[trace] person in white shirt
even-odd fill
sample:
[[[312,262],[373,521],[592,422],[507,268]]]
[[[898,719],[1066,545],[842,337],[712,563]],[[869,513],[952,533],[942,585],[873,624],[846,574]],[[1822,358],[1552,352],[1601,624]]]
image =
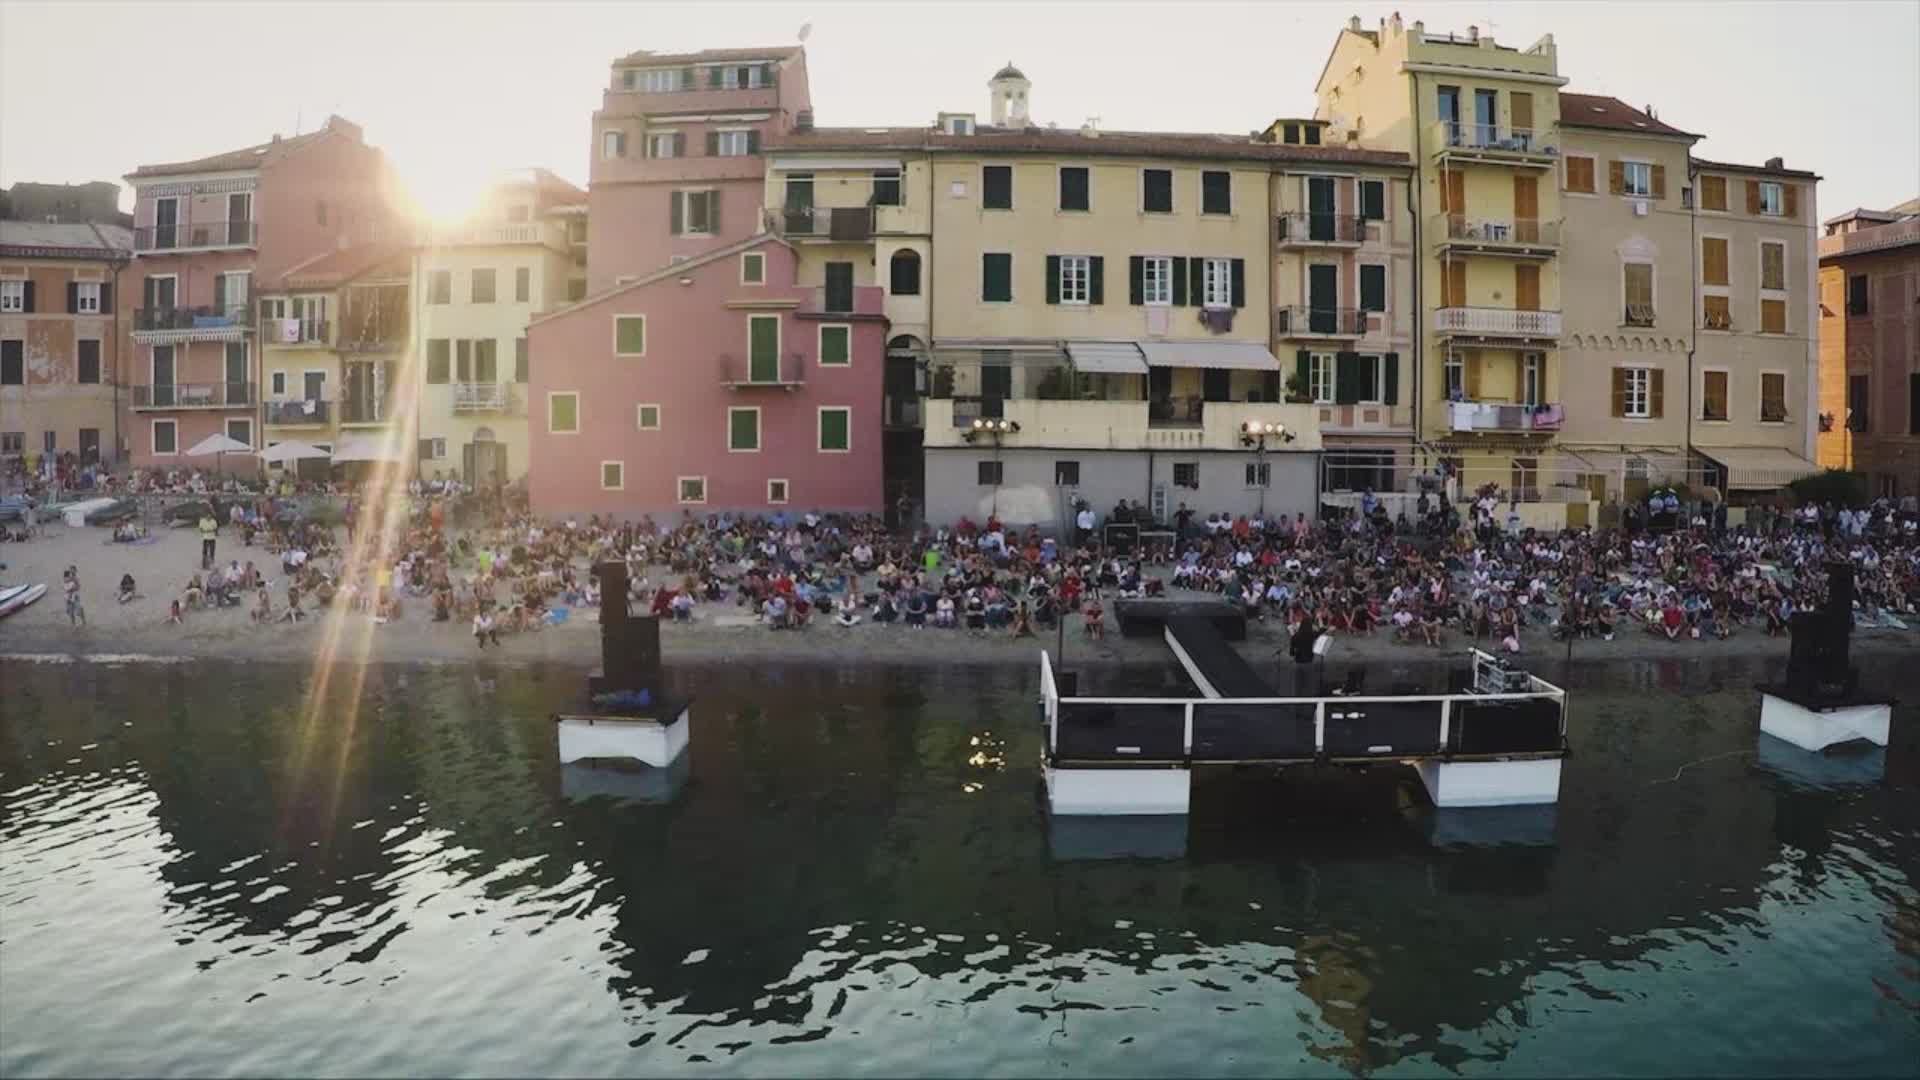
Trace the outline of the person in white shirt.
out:
[[[1097,522],[1097,516],[1089,505],[1083,504],[1075,518],[1076,530],[1076,546],[1085,546],[1089,541]]]

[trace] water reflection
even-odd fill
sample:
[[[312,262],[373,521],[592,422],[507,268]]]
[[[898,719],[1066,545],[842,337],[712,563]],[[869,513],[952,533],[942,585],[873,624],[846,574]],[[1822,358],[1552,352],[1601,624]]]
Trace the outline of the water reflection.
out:
[[[685,670],[677,688],[700,698],[698,756],[676,771],[560,767],[549,715],[578,692],[576,670],[373,667],[356,693],[329,687],[311,725],[301,724],[302,669],[204,664],[160,668],[6,665],[0,767],[0,1072],[662,1072],[722,1061],[741,1071],[1272,1073],[1278,1062],[1366,1071],[1391,1065],[1668,1073],[1696,1068],[1886,1071],[1920,1053],[1920,819],[1913,710],[1899,715],[1880,781],[1819,784],[1755,751],[1755,707],[1742,666],[1656,663],[1554,672],[1575,692],[1574,747],[1557,810],[1434,812],[1411,772],[1319,770],[1211,774],[1195,785],[1192,819],[1139,823],[1125,835],[1043,816],[1030,671]],[[1157,672],[1091,674],[1118,685],[1164,682]]]

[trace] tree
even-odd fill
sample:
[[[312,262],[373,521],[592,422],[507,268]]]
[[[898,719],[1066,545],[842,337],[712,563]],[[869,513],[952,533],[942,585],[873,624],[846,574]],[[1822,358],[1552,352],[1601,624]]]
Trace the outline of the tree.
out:
[[[1868,502],[1868,483],[1864,474],[1840,469],[1828,469],[1821,473],[1806,476],[1792,482],[1788,486],[1798,504],[1831,502],[1843,506],[1858,506]]]

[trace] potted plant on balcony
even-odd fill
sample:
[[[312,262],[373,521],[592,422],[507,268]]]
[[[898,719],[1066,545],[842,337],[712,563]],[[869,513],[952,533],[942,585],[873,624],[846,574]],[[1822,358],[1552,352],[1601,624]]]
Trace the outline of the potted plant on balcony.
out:
[[[1297,372],[1287,375],[1285,401],[1290,404],[1311,404],[1312,399]]]
[[[934,367],[933,372],[931,397],[937,399],[952,398],[955,378],[954,368],[952,364],[942,364]]]

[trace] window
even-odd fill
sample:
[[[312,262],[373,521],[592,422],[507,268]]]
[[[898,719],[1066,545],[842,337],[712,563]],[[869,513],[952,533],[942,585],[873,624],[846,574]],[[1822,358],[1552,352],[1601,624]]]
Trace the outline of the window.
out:
[[[1710,295],[1703,296],[1703,314],[1702,325],[1704,329],[1725,331],[1732,329],[1729,298],[1724,295]]]
[[[76,381],[81,384],[97,384],[101,382],[101,342],[96,339],[81,339],[76,342],[77,352],[77,362]]]
[[[1233,306],[1233,260],[1226,258],[1206,258],[1202,260],[1203,270],[1203,304],[1209,308],[1227,308]]]
[[[431,270],[428,275],[428,304],[449,304],[451,292],[451,270]]]
[[[661,426],[661,408],[659,404],[643,403],[636,406],[636,424],[637,430],[646,431],[659,431]]]
[[[1368,220],[1384,220],[1386,216],[1386,183],[1380,180],[1362,180],[1359,184],[1361,211],[1361,218]]]
[[[818,412],[817,427],[817,446],[821,452],[847,452],[850,448],[850,409],[846,407],[821,407]]]
[[[24,385],[24,341],[20,339],[0,340],[0,385]]]
[[[615,315],[614,320],[615,355],[620,356],[644,356],[646,341],[646,319],[645,315]]]
[[[0,454],[20,454],[24,452],[24,432],[0,432]]]
[[[517,267],[515,271],[515,301],[522,303],[530,302],[531,286],[531,269],[527,267]]]
[[[765,279],[765,254],[760,252],[750,252],[742,255],[741,266],[741,280],[743,284],[763,284]]]
[[[1544,403],[1545,377],[1545,355],[1537,352],[1528,352],[1523,355],[1522,386],[1521,398],[1523,404],[1536,407]]]
[[[491,303],[495,301],[496,271],[491,268],[476,268],[471,271],[470,300],[474,303]]]
[[[602,490],[618,491],[624,489],[624,463],[620,461],[602,461],[599,466],[600,486]]]
[[[1654,290],[1653,280],[1654,268],[1651,263],[1628,262],[1623,264],[1623,292],[1625,304],[1623,324],[1632,327],[1652,327],[1655,323]]]
[[[1701,420],[1724,421],[1729,418],[1728,407],[1728,372],[1721,370],[1708,370],[1703,372]]]
[[[1089,211],[1089,170],[1085,167],[1060,167],[1059,172],[1059,209],[1063,211]]]
[[[1652,167],[1649,163],[1628,161],[1621,163],[1623,167],[1623,181],[1622,194],[1635,197],[1651,197],[1653,193]]]
[[[676,132],[657,132],[648,134],[646,145],[648,158],[669,159],[684,156],[684,134]]]
[[[1197,462],[1173,463],[1172,469],[1173,481],[1174,486],[1196,490],[1200,488],[1199,475],[1199,467]]]
[[[75,282],[74,287],[74,313],[79,314],[99,314],[101,310],[101,295],[102,285],[98,282]]]
[[[515,351],[514,382],[523,385],[529,381],[529,369],[530,365],[529,342],[527,338],[515,338]]]
[[[225,433],[227,437],[247,445],[252,446],[252,420],[245,418],[228,418],[225,423]]]
[[[1171,213],[1173,208],[1172,181],[1172,171],[1168,169],[1155,169],[1149,168],[1142,171],[1142,211],[1148,213]]]
[[[1358,269],[1359,279],[1359,306],[1362,311],[1371,312],[1384,312],[1386,308],[1386,266],[1378,264],[1361,264]]]
[[[580,430],[578,410],[579,396],[577,392],[548,392],[548,422],[550,434],[576,434]]]
[[[982,486],[999,486],[1003,481],[1003,471],[1002,462],[995,460],[982,460],[977,463],[977,483]]]
[[[757,383],[778,383],[780,379],[779,360],[781,321],[778,315],[756,315],[748,317],[749,329],[748,351],[749,367],[748,373],[749,381]]]
[[[626,157],[626,133],[622,131],[610,130],[603,132],[602,141],[602,153],[603,159],[614,159]]]
[[[1080,483],[1080,465],[1079,461],[1061,460],[1054,463],[1054,485],[1060,487],[1077,487]]]
[[[1762,182],[1758,184],[1759,213],[1769,216],[1783,216],[1785,212],[1784,186],[1776,182]]]
[[[1920,435],[1920,372],[1909,374],[1909,434]]]
[[[1760,303],[1761,333],[1778,334],[1785,334],[1787,330],[1786,304],[1784,300],[1772,299],[1762,299]]]
[[[1570,156],[1565,157],[1565,190],[1574,193],[1595,194],[1595,159],[1589,156]]]
[[[496,384],[498,380],[497,363],[497,341],[490,339],[477,339],[472,342],[473,350],[473,382],[488,385]]]
[[[270,393],[276,397],[283,397],[286,393],[286,372],[282,370],[275,370],[270,375]]]
[[[670,232],[675,235],[704,235],[719,231],[719,192],[711,190],[677,191],[670,194]]]
[[[1142,278],[1141,303],[1148,305],[1169,305],[1172,301],[1172,258],[1164,256],[1149,256],[1141,258]]]
[[[1206,170],[1201,173],[1201,214],[1230,215],[1232,211],[1232,196],[1231,173],[1223,170]]]
[[[706,490],[706,478],[702,476],[678,477],[677,482],[678,501],[683,504],[703,504],[707,501]]]
[[[967,116],[953,116],[947,118],[946,127],[948,134],[965,136],[973,134],[974,126],[972,117]]]
[[[1464,360],[1459,354],[1449,352],[1443,361],[1444,389],[1447,399],[1451,401],[1465,400]]]
[[[767,503],[776,505],[785,504],[789,501],[789,481],[785,479],[768,479],[767,484]]]
[[[1848,275],[1847,287],[1846,313],[1850,316],[1865,316],[1870,313],[1869,294],[1869,278],[1863,274]]]
[[[624,73],[628,79],[629,87],[650,93],[674,92],[690,88],[692,84],[692,69],[650,69],[636,72],[628,71]]]
[[[1786,402],[1786,376],[1784,372],[1762,372],[1760,378],[1760,421],[1771,423],[1783,423],[1789,418]]]
[[[1760,288],[1764,290],[1785,291],[1785,261],[1786,249],[1784,243],[1762,242],[1760,246]]]
[[[1091,261],[1089,256],[1058,256],[1059,278],[1059,302],[1063,304],[1086,304],[1090,302]]]
[[[450,380],[450,364],[451,344],[448,339],[429,339],[427,345],[426,382],[430,385],[447,384]]]
[[[1702,176],[1699,180],[1699,209],[1724,212],[1727,208],[1727,191],[1726,178],[1719,176]]]
[[[893,254],[890,261],[890,293],[896,296],[919,296],[921,289],[921,260],[918,253],[910,249],[902,249]]]
[[[1318,404],[1332,404],[1335,400],[1335,384],[1336,356],[1330,353],[1316,353],[1311,355],[1309,369],[1310,386],[1308,388],[1314,402]]]
[[[445,459],[447,455],[446,437],[431,437],[419,440],[419,453],[421,457],[434,460]]]
[[[1011,167],[1002,165],[989,165],[983,167],[982,182],[983,209],[1011,210],[1013,205]]]
[[[566,293],[568,302],[580,301],[586,297],[586,283],[584,278],[573,278],[568,281]]]
[[[177,423],[172,420],[157,420],[152,423],[152,444],[154,453],[169,455],[177,453]]]
[[[875,206],[902,206],[901,174],[899,169],[883,169],[874,171],[872,182],[872,201]]]
[[[0,281],[0,313],[20,313],[25,311],[25,299],[28,282],[21,280],[9,279]]]
[[[1869,433],[1870,428],[1869,418],[1870,410],[1869,399],[1870,377],[1865,374],[1854,374],[1847,377],[1847,412],[1845,426],[1847,430],[1857,434]]]
[[[711,153],[715,156],[750,156],[753,152],[753,133],[745,130],[729,130],[711,133]]]
[[[1649,368],[1625,368],[1615,370],[1616,382],[1624,394],[1619,410],[1620,414],[1629,418],[1644,419],[1653,417],[1651,402],[1652,372]]]
[[[982,258],[982,302],[1012,302],[1012,292],[1011,255],[1007,253],[983,253]]]
[[[1244,473],[1244,483],[1247,488],[1265,488],[1270,486],[1271,472],[1271,464],[1267,462],[1246,463]]]
[[[818,363],[823,366],[850,366],[850,325],[824,324],[819,327],[818,348]]]

